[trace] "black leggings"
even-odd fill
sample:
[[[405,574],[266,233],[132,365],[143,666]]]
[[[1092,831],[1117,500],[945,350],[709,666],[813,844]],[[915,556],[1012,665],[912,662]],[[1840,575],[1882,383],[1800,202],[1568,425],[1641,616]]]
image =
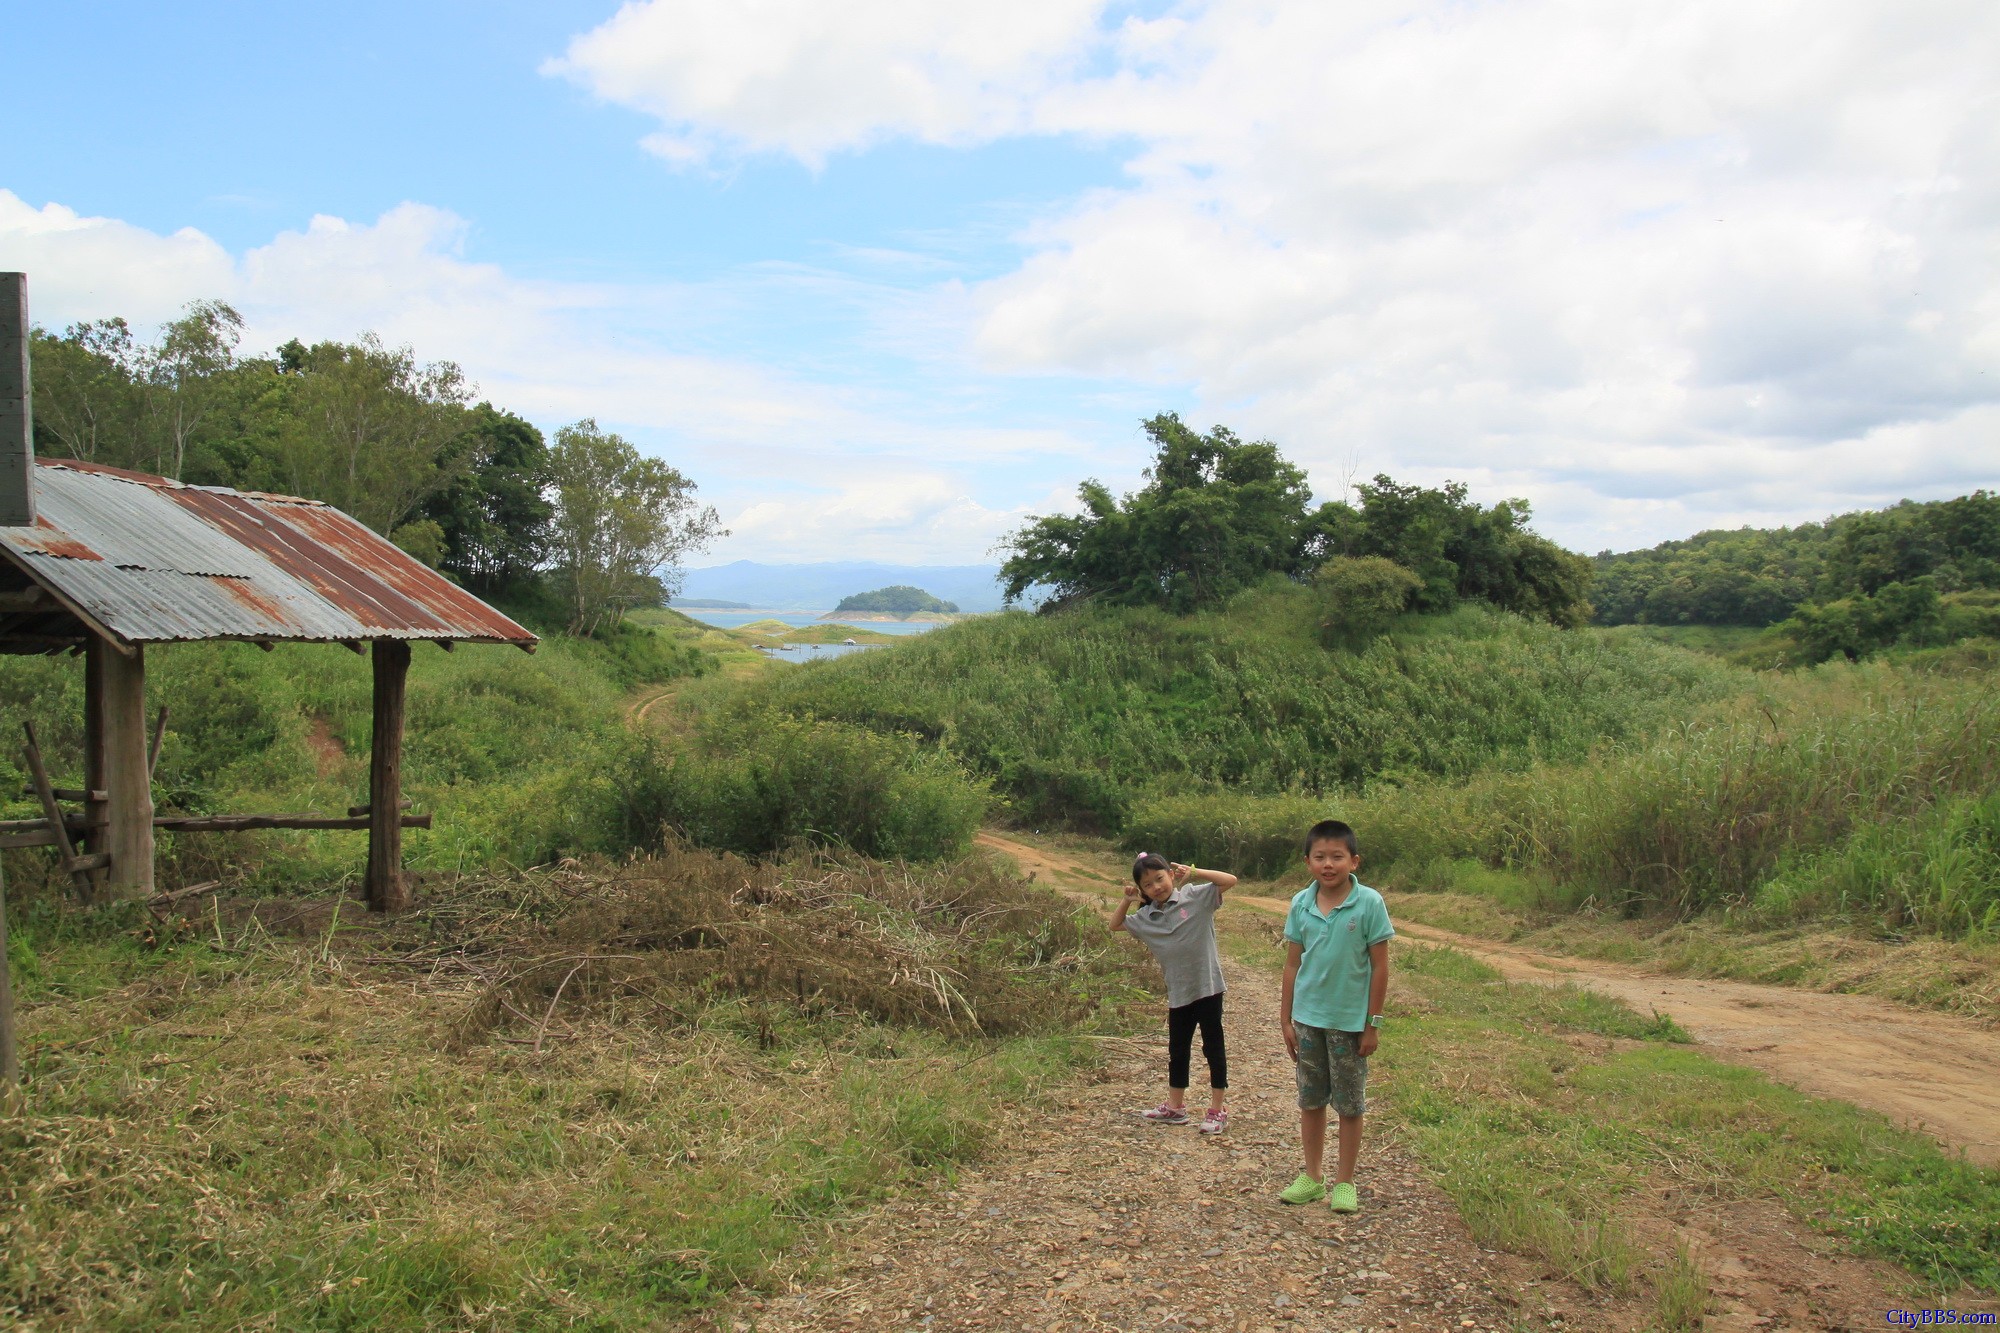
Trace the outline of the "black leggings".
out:
[[[1196,1027],[1200,1029],[1203,1055],[1209,1069],[1211,1089],[1227,1088],[1227,1062],[1222,1022],[1223,994],[1219,992],[1186,1005],[1171,1008],[1167,1011],[1169,1032],[1169,1088],[1186,1089],[1189,1085],[1191,1044]]]

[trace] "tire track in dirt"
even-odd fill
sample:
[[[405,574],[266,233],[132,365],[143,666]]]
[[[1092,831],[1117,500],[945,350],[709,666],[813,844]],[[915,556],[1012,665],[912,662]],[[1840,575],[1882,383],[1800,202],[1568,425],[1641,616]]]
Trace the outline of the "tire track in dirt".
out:
[[[2000,1033],[1958,1018],[1870,998],[1736,982],[1660,976],[1619,964],[1554,955],[1398,920],[1397,931],[1416,940],[1449,945],[1495,966],[1508,980],[1583,986],[1623,1000],[1637,1010],[1666,1012],[1704,1047],[1729,1062],[1752,1067],[1804,1092],[1854,1102],[1930,1135],[1984,1167],[2000,1166]],[[988,831],[977,840],[1053,884],[1100,893],[1117,892],[1120,884],[1113,870],[1064,853]],[[1229,901],[1282,916],[1288,902],[1233,892]]]

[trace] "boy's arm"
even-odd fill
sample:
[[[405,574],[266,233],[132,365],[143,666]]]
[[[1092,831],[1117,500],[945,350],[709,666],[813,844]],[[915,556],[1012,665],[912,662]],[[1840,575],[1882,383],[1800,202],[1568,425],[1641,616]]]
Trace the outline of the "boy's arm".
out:
[[[1287,941],[1286,959],[1281,987],[1280,1021],[1282,1034],[1290,1058],[1295,1062],[1299,1059],[1298,1041],[1293,1018],[1293,1001],[1295,984],[1301,963],[1303,948],[1299,942]]]
[[[1370,1020],[1383,1013],[1389,981],[1389,942],[1385,939],[1370,947],[1371,975],[1367,1015]],[[1379,1031],[1371,1022],[1364,1029],[1358,1044],[1358,1052],[1363,1058],[1373,1053],[1379,1042]]]

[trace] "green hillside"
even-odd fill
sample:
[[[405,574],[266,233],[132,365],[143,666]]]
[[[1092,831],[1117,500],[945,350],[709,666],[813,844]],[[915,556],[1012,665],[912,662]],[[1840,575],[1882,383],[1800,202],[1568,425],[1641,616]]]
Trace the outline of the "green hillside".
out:
[[[1552,757],[1579,759],[1602,739],[1644,735],[1699,703],[1744,689],[1749,676],[1709,659],[1637,638],[1574,633],[1475,606],[1443,616],[1405,616],[1389,633],[1354,652],[1321,646],[1324,606],[1314,589],[1280,583],[1241,596],[1220,610],[1179,617],[1151,609],[1086,609],[1053,616],[1011,613],[944,628],[892,649],[757,681],[735,707],[845,723],[933,742],[994,783],[1021,820],[1116,830],[1141,792],[1222,785],[1263,792],[1326,791],[1384,780],[1463,777]]]

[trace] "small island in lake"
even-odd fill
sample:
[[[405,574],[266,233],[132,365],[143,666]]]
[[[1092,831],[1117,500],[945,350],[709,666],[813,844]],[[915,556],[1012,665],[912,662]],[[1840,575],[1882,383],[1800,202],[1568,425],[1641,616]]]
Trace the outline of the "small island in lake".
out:
[[[922,589],[906,585],[895,585],[843,598],[835,610],[823,619],[832,619],[837,616],[851,619],[940,620],[956,617],[959,613],[958,605],[935,597]]]

